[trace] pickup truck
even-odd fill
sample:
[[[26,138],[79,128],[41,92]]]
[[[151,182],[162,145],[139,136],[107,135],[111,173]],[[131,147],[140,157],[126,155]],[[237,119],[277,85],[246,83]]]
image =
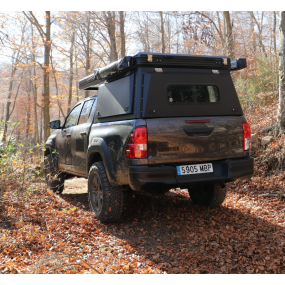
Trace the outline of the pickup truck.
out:
[[[163,194],[173,188],[187,188],[193,203],[208,207],[220,206],[225,199],[227,191],[227,182],[250,179],[254,171],[254,160],[250,157],[251,141],[251,129],[244,116],[230,73],[246,67],[246,59],[232,60],[228,57],[149,53],[141,52],[133,56],[127,56],[103,68],[98,69],[92,74],[79,81],[80,90],[97,90],[98,94],[85,99],[75,105],[62,123],[58,120],[50,122],[50,127],[55,130],[47,140],[44,153],[47,185],[55,192],[62,193],[64,186],[64,180],[73,175],[88,178],[88,198],[90,210],[96,218],[105,223],[118,221],[121,215],[123,203],[123,191],[144,191],[154,194]]]

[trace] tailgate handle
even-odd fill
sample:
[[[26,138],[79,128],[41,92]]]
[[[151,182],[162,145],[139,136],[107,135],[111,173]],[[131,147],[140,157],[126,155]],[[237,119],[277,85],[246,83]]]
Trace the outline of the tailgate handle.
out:
[[[80,132],[80,134],[81,136],[85,136],[87,134],[85,130],[84,132]]]
[[[213,132],[214,128],[215,127],[203,127],[205,128],[201,127],[203,128],[183,128],[184,132],[189,136],[208,136]]]
[[[66,137],[71,137],[71,133],[67,133],[69,134],[66,134]]]

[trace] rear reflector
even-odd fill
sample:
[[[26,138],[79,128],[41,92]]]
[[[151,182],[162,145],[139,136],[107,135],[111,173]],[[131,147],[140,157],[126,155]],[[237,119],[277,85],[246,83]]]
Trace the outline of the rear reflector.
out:
[[[147,127],[145,126],[140,126],[136,128],[135,128],[130,136],[127,144],[125,150],[125,156],[132,159],[137,158],[147,158]]]
[[[186,120],[185,123],[208,123],[211,121],[209,120]]]
[[[243,150],[246,150],[247,151],[251,149],[251,143],[252,145],[251,136],[251,132],[250,125],[247,123],[243,123]]]

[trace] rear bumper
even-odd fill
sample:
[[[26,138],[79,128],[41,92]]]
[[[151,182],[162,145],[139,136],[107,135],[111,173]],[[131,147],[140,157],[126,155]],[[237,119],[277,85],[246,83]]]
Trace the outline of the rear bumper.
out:
[[[148,190],[148,188],[163,187],[167,187],[171,188],[188,185],[201,183],[216,183],[229,182],[239,180],[246,180],[251,178],[254,172],[254,159],[250,157],[245,158],[224,160],[225,161],[212,161],[214,172],[203,174],[177,175],[176,166],[129,166],[129,179],[130,187],[134,190]],[[186,165],[189,163],[178,164],[181,165]]]

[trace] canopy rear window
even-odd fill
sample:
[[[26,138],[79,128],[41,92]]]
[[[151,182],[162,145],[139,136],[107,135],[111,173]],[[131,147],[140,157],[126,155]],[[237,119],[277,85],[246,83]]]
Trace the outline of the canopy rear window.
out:
[[[219,91],[217,86],[207,85],[196,85],[176,84],[172,84],[167,86],[167,92],[168,100],[171,104],[182,103],[186,104],[193,103],[215,103],[219,101]]]

